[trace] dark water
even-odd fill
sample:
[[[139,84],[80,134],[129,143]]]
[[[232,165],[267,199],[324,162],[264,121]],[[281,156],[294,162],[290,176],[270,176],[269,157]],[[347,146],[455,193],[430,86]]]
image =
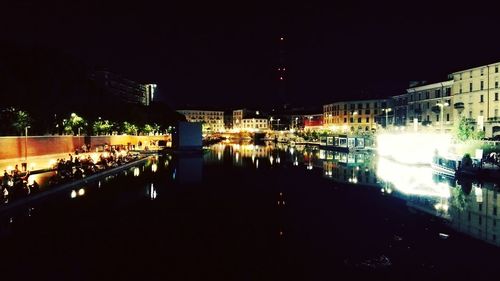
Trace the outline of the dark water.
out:
[[[495,279],[500,271],[497,265],[500,258],[496,208],[498,203],[496,185],[492,183],[459,182],[432,174],[430,168],[405,166],[377,157],[370,153],[346,154],[301,147],[218,144],[201,156],[166,156],[93,184],[51,196],[43,201],[2,216],[0,227],[0,273],[5,279],[62,280],[121,280],[125,279],[148,280],[321,280],[365,278],[403,280]]]

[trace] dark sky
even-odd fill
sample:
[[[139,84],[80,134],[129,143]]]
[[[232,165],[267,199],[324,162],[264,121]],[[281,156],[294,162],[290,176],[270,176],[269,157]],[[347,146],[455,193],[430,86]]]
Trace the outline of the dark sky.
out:
[[[103,67],[137,81],[158,83],[162,98],[175,107],[186,104],[210,106],[269,106],[278,101],[279,94],[277,69],[279,58],[279,38],[283,33],[286,38],[286,60],[287,66],[286,89],[288,101],[294,104],[317,105],[337,100],[396,95],[412,80],[430,80],[443,79],[452,71],[500,60],[500,18],[497,7],[478,3],[441,5],[404,1],[393,3],[378,1],[363,2],[353,1],[293,4],[289,1],[263,3],[234,1],[223,3],[207,1],[203,4],[184,1],[175,2],[127,1],[116,2],[90,1],[37,1],[20,0],[0,4],[1,39],[27,45],[56,48],[75,56],[91,66]]]

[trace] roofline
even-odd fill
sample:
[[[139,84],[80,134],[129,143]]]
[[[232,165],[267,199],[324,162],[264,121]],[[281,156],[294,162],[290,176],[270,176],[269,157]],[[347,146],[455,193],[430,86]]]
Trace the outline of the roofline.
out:
[[[479,68],[492,66],[496,65],[500,65],[500,62],[496,62],[494,63],[483,65],[478,66],[470,68],[463,70],[452,72],[451,75],[453,75],[459,73],[468,71]]]

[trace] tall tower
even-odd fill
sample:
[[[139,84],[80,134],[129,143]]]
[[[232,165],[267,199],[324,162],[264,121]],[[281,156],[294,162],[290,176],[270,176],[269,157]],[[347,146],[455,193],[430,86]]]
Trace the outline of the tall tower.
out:
[[[278,42],[279,46],[278,47],[278,64],[276,68],[277,69],[278,91],[278,101],[280,105],[283,109],[286,109],[288,101],[286,95],[287,68],[285,57],[286,57],[286,39],[285,35],[281,35]]]

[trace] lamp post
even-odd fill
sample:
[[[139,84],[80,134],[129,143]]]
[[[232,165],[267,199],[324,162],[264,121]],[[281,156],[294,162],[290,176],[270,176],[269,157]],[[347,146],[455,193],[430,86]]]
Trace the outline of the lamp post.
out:
[[[30,128],[30,126],[26,126],[25,129],[25,162],[27,162],[27,151],[28,147],[27,144],[28,128]]]
[[[449,106],[450,105],[446,102],[442,103],[440,102],[435,105],[439,106],[441,115],[440,120],[440,130],[442,134],[444,131],[443,122],[444,124],[444,108],[445,106]]]
[[[270,117],[270,129],[273,130],[272,121],[274,120],[273,117]]]
[[[350,130],[351,123],[350,121],[351,116],[353,118],[353,122],[352,123],[354,123],[354,115],[356,115],[359,113],[356,111],[352,111],[350,115],[349,114],[350,111],[348,111],[348,121],[347,119],[348,123],[347,121],[348,125],[348,130]]]
[[[385,112],[385,126],[387,129],[388,125],[388,112],[391,112],[392,110],[392,108],[385,108],[381,110]]]
[[[279,124],[280,120],[278,117],[277,122],[278,132],[280,128],[279,129]]]

